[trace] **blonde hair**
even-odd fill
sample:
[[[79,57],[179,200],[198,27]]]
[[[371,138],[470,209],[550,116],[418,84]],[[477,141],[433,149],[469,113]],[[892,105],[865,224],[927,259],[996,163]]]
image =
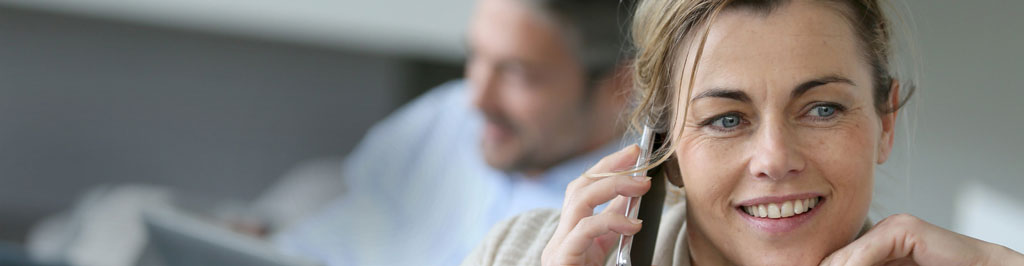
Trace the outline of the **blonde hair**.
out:
[[[685,60],[677,61],[683,46],[688,40],[697,42],[692,71],[685,85],[685,100],[690,98],[708,33],[716,16],[723,10],[741,8],[766,15],[793,0],[642,0],[636,7],[632,23],[632,39],[634,47],[634,107],[629,119],[631,131],[638,132],[645,126],[649,126],[661,132],[671,132],[677,135],[669,138],[661,147],[656,147],[646,166],[624,172],[604,174],[609,176],[648,170],[670,159],[678,144],[672,141],[682,135],[682,130],[672,132],[675,127],[675,117],[666,114],[677,114],[674,104],[678,96],[676,88],[683,88],[683,75],[678,75],[679,83],[673,83],[674,72],[681,71],[689,62]],[[880,115],[894,112],[903,106],[916,89],[911,78],[900,80],[905,95],[896,106],[888,106],[892,83],[897,75],[890,67],[892,45],[890,23],[879,4],[879,0],[819,0],[828,3],[838,4],[837,9],[849,21],[872,70],[874,99],[876,110]],[[689,109],[683,107],[681,115],[685,118]]]

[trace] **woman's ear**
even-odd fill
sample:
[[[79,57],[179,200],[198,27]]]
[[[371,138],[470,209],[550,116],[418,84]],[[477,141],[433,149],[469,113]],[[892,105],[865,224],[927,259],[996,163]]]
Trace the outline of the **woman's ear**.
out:
[[[900,86],[899,81],[894,79],[891,84],[889,100],[886,104],[886,109],[887,113],[881,114],[881,120],[882,130],[878,145],[878,151],[877,164],[882,164],[887,160],[892,150],[894,143],[896,121],[900,104],[899,92]]]
[[[671,155],[662,165],[663,172],[667,180],[672,184],[678,187],[684,187],[684,183],[682,178],[678,160],[676,155]]]

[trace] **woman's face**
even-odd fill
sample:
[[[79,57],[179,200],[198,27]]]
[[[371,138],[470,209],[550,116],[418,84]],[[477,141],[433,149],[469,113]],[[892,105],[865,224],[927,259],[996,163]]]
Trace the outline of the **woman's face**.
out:
[[[852,241],[865,221],[872,194],[874,165],[884,162],[891,148],[894,114],[879,115],[873,101],[871,71],[850,25],[835,7],[804,1],[793,1],[766,15],[740,9],[723,11],[711,27],[696,76],[691,98],[686,99],[685,90],[692,64],[678,60],[685,68],[673,78],[684,82],[676,88],[681,94],[676,106],[688,105],[690,109],[684,123],[681,111],[676,114],[676,123],[684,125],[683,133],[675,140],[687,197],[689,241],[694,261],[735,263],[745,265],[815,265],[826,255]],[[688,42],[690,49],[681,50],[693,62],[695,42]]]

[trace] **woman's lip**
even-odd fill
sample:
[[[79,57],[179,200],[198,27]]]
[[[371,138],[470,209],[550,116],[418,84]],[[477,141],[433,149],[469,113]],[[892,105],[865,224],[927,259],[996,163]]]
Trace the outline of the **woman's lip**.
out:
[[[789,232],[795,230],[815,216],[824,205],[827,199],[823,197],[821,197],[818,204],[813,208],[806,212],[792,216],[783,218],[763,218],[751,216],[743,211],[741,207],[734,208],[738,214],[750,225],[756,229],[771,234],[779,234]]]
[[[797,194],[792,194],[780,196],[767,196],[746,200],[736,203],[733,207],[749,206],[756,205],[774,203],[780,204],[787,201],[795,200],[799,200],[817,197],[823,197],[823,194],[819,193],[801,193]]]

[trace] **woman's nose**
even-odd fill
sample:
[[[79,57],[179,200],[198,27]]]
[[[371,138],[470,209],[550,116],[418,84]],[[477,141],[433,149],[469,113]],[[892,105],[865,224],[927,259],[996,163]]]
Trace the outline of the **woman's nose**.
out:
[[[795,177],[804,170],[806,163],[805,159],[799,151],[797,137],[786,127],[781,123],[767,123],[757,130],[753,139],[753,147],[749,167],[751,175],[759,179],[765,178],[769,179],[778,180]]]

